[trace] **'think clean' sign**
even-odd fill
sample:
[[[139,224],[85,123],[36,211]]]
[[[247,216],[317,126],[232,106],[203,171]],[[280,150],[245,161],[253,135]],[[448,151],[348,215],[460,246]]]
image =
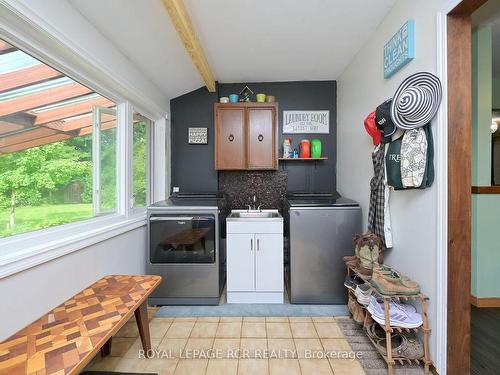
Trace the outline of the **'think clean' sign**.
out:
[[[383,52],[384,64],[384,78],[389,78],[400,69],[415,58],[415,24],[414,20],[409,20],[403,25],[389,41],[385,44]]]

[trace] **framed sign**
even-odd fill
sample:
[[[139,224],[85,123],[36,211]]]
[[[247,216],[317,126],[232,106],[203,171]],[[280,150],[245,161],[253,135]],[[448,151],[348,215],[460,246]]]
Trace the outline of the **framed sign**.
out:
[[[413,59],[415,58],[415,24],[414,20],[408,20],[385,45],[383,50],[384,74],[384,78],[389,78]]]
[[[208,128],[189,128],[188,131],[188,144],[208,144]]]
[[[321,111],[283,111],[283,134],[304,133],[308,133],[329,134],[329,110],[323,110]]]

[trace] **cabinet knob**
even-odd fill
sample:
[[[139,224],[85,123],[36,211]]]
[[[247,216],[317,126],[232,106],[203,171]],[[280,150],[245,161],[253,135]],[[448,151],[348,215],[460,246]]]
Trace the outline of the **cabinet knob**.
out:
[[[264,138],[262,134],[259,134],[258,138],[259,142],[262,142]]]
[[[234,141],[234,135],[232,134],[230,134],[228,138],[229,141],[232,142]]]

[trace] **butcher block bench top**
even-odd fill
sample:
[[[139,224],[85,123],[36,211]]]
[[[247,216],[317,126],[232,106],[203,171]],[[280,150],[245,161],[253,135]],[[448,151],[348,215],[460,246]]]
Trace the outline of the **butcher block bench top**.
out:
[[[114,275],[104,277],[29,325],[0,344],[0,374],[23,375],[76,374],[86,366],[99,351],[123,325],[133,314],[146,309],[148,297],[161,282],[161,276],[139,275]],[[147,332],[149,337],[149,326]]]

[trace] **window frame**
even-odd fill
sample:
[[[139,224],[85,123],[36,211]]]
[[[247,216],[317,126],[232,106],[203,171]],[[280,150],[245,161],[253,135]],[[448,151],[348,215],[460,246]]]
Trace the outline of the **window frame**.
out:
[[[151,119],[147,116],[140,113],[140,111],[132,107],[132,122],[130,132],[130,148],[129,153],[131,156],[130,164],[131,163],[130,171],[131,175],[130,197],[129,204],[130,213],[134,214],[145,211],[148,205],[150,205],[155,194],[153,181],[154,171],[154,134],[155,121]],[[134,157],[133,148],[134,144],[133,133],[133,126],[134,128],[133,117],[134,113],[137,113],[149,121],[145,124],[146,128],[146,202],[145,206],[135,206],[135,202],[133,181],[133,155]]]
[[[33,43],[32,39],[34,35],[30,35],[31,29],[26,33],[12,33],[12,29],[7,30],[0,26],[0,38],[13,45],[47,65],[56,69],[77,82],[108,98],[116,103],[117,117],[117,203],[116,213],[74,222],[6,237],[0,239],[0,249],[10,249],[6,251],[0,250],[0,279],[14,274],[51,260],[146,225],[146,208],[131,209],[131,155],[128,148],[134,146],[130,143],[133,123],[132,118],[133,110],[132,103],[127,98],[139,98],[135,89],[121,84],[121,77],[114,76],[104,69],[99,70],[99,66],[91,66],[86,58],[70,50],[70,46],[63,43],[56,42],[50,37],[42,43]],[[145,110],[141,104],[136,105],[136,110],[151,120],[151,124],[158,124],[158,129],[150,127],[148,135],[148,201],[165,199],[167,189],[153,190],[153,186],[167,186],[168,171],[154,171],[153,154],[158,160],[158,165],[165,165],[168,159],[166,152],[168,139],[155,139],[154,134],[166,134],[168,112],[159,111],[153,104],[150,110]],[[42,35],[37,31],[36,37]]]
[[[119,213],[118,209],[120,199],[119,194],[118,177],[119,173],[118,172],[120,160],[118,153],[118,116],[119,108],[110,108],[94,106],[92,109],[92,186],[92,198],[93,216],[98,217],[115,213]],[[115,207],[114,211],[106,212],[102,210],[102,181],[101,177],[102,171],[101,144],[101,134],[102,130],[101,125],[101,114],[106,114],[115,116],[117,123],[117,131],[116,142],[117,144],[115,157],[116,159],[116,168],[115,172],[116,176],[116,198]]]

